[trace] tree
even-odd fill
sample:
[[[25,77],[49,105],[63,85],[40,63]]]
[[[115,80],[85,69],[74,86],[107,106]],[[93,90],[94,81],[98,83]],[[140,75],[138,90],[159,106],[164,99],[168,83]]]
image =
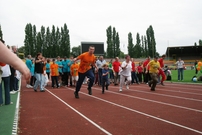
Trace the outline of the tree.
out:
[[[135,55],[134,52],[135,54],[133,41],[132,35],[131,31],[130,33],[129,31],[128,38],[128,55],[132,56],[130,57],[135,57]]]
[[[107,51],[106,53],[108,58],[115,58],[115,57],[120,55],[120,41],[118,31],[117,33],[115,27],[113,27],[113,32],[112,30],[112,27],[110,26],[109,26],[106,31],[107,39]]]
[[[112,28],[113,27],[109,26],[106,31],[107,37],[107,57],[109,58],[113,58],[114,57],[113,54],[113,45],[112,32]]]
[[[80,45],[77,47],[73,47],[72,50],[71,55],[74,57],[76,57],[80,55],[81,53],[81,46]]]
[[[197,43],[195,41],[194,46],[197,46]]]
[[[33,45],[33,37],[32,33],[33,35],[32,30],[32,24],[30,23],[26,25],[25,30],[25,37],[24,42],[25,50],[25,54],[26,56],[30,54],[31,55],[33,56],[34,52],[33,54],[34,50]]]
[[[200,38],[199,42],[199,46],[202,46],[202,40]]]
[[[146,32],[147,36],[148,50],[148,52],[149,56],[154,57],[154,56],[156,53],[156,44],[154,34],[153,27],[150,25]]]
[[[139,58],[142,56],[142,50],[140,42],[141,42],[140,38],[139,33],[137,33],[136,38],[136,45],[134,47],[134,57]]]
[[[1,24],[0,27],[0,39],[4,40],[3,39],[3,33],[1,29]]]
[[[69,30],[68,31],[67,26],[65,23],[63,28],[61,28],[61,55],[62,57],[66,56],[69,57],[70,55],[70,43]]]

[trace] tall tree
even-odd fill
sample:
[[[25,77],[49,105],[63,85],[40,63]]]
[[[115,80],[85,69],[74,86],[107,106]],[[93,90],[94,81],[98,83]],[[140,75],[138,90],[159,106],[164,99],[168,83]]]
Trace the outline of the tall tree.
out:
[[[38,31],[36,38],[36,43],[35,48],[36,52],[35,50],[36,54],[39,52],[42,52],[42,46],[43,42],[41,37],[41,33],[39,32]]]
[[[109,58],[113,58],[114,57],[113,54],[114,56],[113,51],[114,53],[113,48],[113,43],[112,32],[112,28],[113,27],[109,26],[106,31],[107,37],[107,57]]]
[[[134,50],[134,46],[133,41],[132,34],[133,33],[129,32],[128,37],[128,55],[132,56],[130,57],[135,57]]]
[[[148,53],[151,57],[155,57],[154,56],[156,53],[156,44],[154,34],[153,27],[150,25],[146,32],[147,36],[148,49]]]
[[[144,47],[145,54],[145,58],[146,57],[149,55],[148,52],[148,45],[146,36],[144,36],[144,43],[145,47],[144,45],[145,49]]]
[[[44,50],[44,56],[46,57],[50,57],[52,52],[51,43],[51,36],[50,29],[48,26],[46,29],[46,37],[45,35],[46,43],[45,47],[46,46],[47,47],[45,52]]]
[[[202,40],[200,38],[199,42],[199,46],[202,46]]]
[[[62,48],[61,56],[63,57],[65,56],[69,57],[70,55],[70,42],[69,31],[66,24],[65,23],[63,28],[61,28],[61,50]]]
[[[120,41],[118,32],[116,33],[115,42],[115,57],[118,56],[120,56],[120,51],[121,53],[120,48]]]
[[[1,24],[0,27],[0,39],[4,40],[3,39],[3,33],[1,28]]]
[[[136,39],[136,45],[134,47],[134,55],[136,58],[140,58],[142,55],[142,50],[140,42],[141,43],[139,32],[138,34],[137,32]]]
[[[24,41],[25,51],[25,55],[28,55],[29,54],[33,56],[34,54],[33,40],[32,25],[31,23],[30,23],[26,25],[25,30],[25,37]]]
[[[41,26],[41,33],[40,31],[41,35],[41,39],[42,41],[41,48],[41,52],[45,57],[44,50],[46,50],[47,46],[46,46],[45,33],[45,27],[43,26]]]
[[[37,50],[38,52],[37,47],[37,32],[36,27],[37,26],[33,25],[32,32],[32,37],[33,43],[32,41],[33,51],[32,50],[31,55],[35,55],[34,56],[38,53]],[[41,51],[39,48],[39,53]]]

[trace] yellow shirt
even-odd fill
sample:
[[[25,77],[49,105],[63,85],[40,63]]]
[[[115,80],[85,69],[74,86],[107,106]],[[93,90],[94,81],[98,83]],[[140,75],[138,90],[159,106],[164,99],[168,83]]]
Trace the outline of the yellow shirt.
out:
[[[156,62],[153,60],[148,63],[148,64],[150,68],[149,71],[149,73],[158,73],[158,69],[160,68],[160,63],[158,61]]]

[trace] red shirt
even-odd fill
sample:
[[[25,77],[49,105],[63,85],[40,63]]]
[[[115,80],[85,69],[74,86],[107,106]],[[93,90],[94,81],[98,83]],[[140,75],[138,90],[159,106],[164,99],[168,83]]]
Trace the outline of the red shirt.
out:
[[[151,61],[147,59],[147,60],[144,61],[143,66],[145,69],[147,65],[147,64]]]
[[[135,62],[132,62],[132,72],[135,72],[136,71],[135,66]]]
[[[143,71],[143,70],[142,66],[139,66],[137,67],[138,73],[142,73]]]
[[[163,58],[161,58],[158,60],[160,64],[161,69],[163,66],[164,68]]]
[[[5,66],[7,64],[0,62],[0,66]]]
[[[120,63],[121,62],[115,61],[114,61],[112,65],[113,65],[113,69],[115,72],[119,72],[119,67],[121,66]]]

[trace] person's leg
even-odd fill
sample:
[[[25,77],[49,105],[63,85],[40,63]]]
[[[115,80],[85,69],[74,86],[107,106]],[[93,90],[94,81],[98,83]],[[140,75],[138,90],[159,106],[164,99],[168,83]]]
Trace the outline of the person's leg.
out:
[[[183,82],[183,78],[184,70],[185,69],[181,68],[181,79]]]
[[[121,92],[122,91],[122,87],[125,81],[125,77],[122,75],[120,75],[120,79],[119,88],[120,88],[119,91]]]
[[[9,86],[10,82],[10,77],[4,77],[3,81],[4,79],[4,83],[5,97],[5,105],[7,105],[11,104],[10,95],[10,84]]]
[[[3,101],[2,88],[2,82],[1,80],[0,87],[0,106],[3,105]]]
[[[180,79],[180,69],[178,69],[178,82]]]
[[[134,78],[137,84],[139,84],[139,82],[136,72],[134,72]]]
[[[132,78],[131,82],[133,85],[134,81],[134,72],[131,72],[131,78]]]
[[[41,81],[40,78],[40,74],[39,73],[35,73],[35,78],[36,80],[34,84],[34,91],[37,91],[37,89],[41,82],[39,81]]]
[[[102,69],[98,69],[98,79],[99,85],[103,86],[102,85]]]
[[[52,86],[53,89],[54,87],[54,76],[51,76]]]
[[[89,95],[92,95],[92,92],[91,87],[93,86],[94,78],[94,74],[92,69],[91,69],[86,72],[86,76],[89,78],[89,82],[88,87]]]
[[[105,81],[106,80],[102,78],[102,93],[104,94]]]
[[[150,76],[151,74],[151,79],[150,83],[153,84],[151,86],[151,90],[153,90],[154,91],[157,83],[158,81],[158,77],[156,76],[159,76],[155,73],[151,73]]]
[[[118,79],[118,74],[119,73],[115,72],[114,81],[114,85],[115,85],[119,84],[117,83]]]
[[[85,73],[79,73],[79,77],[77,82],[75,91],[78,93],[80,90],[82,84],[85,78]]]
[[[58,76],[54,76],[57,88],[59,88],[58,80]]]

